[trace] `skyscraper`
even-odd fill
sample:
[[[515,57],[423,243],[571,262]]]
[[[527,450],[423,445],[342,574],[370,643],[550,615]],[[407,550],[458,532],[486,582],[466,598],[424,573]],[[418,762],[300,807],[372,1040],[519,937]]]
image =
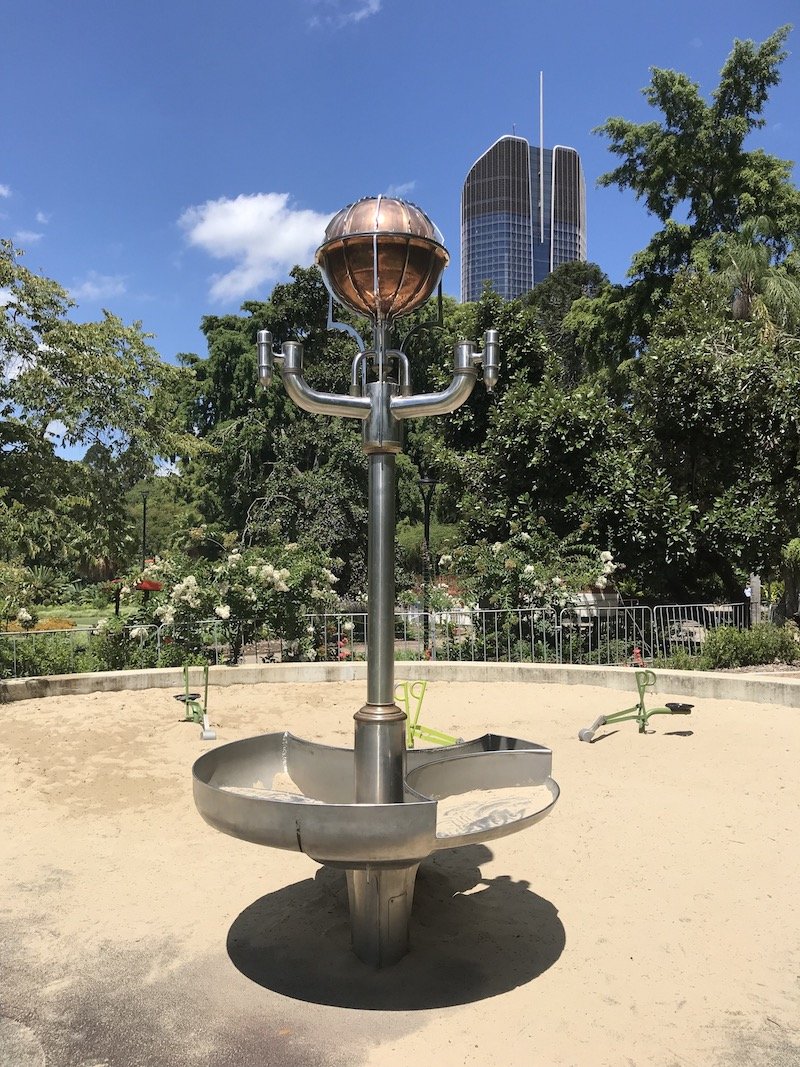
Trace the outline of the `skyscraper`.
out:
[[[531,289],[560,264],[586,258],[586,220],[585,185],[579,154],[573,149],[558,145],[550,150],[532,146],[525,139],[514,136],[504,136],[494,143],[472,166],[464,183],[461,205],[461,301],[473,301],[479,299],[485,280],[490,280],[498,293],[506,299],[511,299]]]

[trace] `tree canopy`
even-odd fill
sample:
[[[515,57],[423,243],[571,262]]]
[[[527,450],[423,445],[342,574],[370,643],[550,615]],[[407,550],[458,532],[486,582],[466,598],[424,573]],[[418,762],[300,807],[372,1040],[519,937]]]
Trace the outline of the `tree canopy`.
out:
[[[687,599],[736,596],[749,572],[776,573],[795,557],[784,548],[800,536],[800,276],[797,253],[800,199],[788,162],[768,154],[756,143],[771,89],[778,85],[789,27],[780,28],[761,44],[737,40],[708,99],[686,74],[654,68],[644,95],[658,116],[645,124],[611,117],[599,128],[617,162],[600,183],[633,192],[658,226],[647,246],[634,256],[627,284],[611,284],[598,263],[571,263],[558,268],[529,294],[505,302],[488,286],[478,302],[461,305],[446,297],[440,324],[429,306],[399,324],[395,345],[407,337],[415,391],[441,388],[450,380],[453,344],[497,327],[501,340],[503,374],[493,397],[480,388],[449,418],[410,421],[399,471],[398,513],[406,531],[420,519],[419,472],[437,475],[436,518],[456,529],[453,567],[481,600],[535,597],[564,571],[585,582],[610,580],[629,596]],[[138,323],[128,327],[108,312],[99,323],[75,324],[65,291],[26,270],[14,246],[4,241],[0,258],[2,401],[0,412],[0,533],[8,559],[87,566],[89,559],[135,557],[135,496],[157,457],[177,457],[177,474],[164,486],[163,509],[195,531],[191,552],[212,560],[236,544],[243,551],[321,553],[337,570],[339,592],[352,599],[364,593],[367,473],[357,424],[303,413],[291,404],[279,383],[262,391],[256,377],[256,332],[267,327],[278,342],[296,337],[304,343],[307,377],[316,388],[347,392],[354,339],[328,327],[328,297],[317,268],[298,268],[263,301],[248,301],[239,313],[204,317],[207,353],[183,355],[180,368],[161,362]],[[82,463],[69,463],[58,455],[54,440],[88,447]],[[365,324],[338,312],[363,332]]]
[[[26,268],[21,253],[9,240],[1,240],[0,251],[0,480],[5,554],[25,561],[73,566],[92,574],[114,568],[129,552],[130,533],[124,495],[161,460],[196,452],[195,439],[184,431],[172,397],[180,390],[181,369],[162,362],[139,323],[127,325],[107,311],[100,322],[78,323],[68,317],[73,304],[61,285]],[[58,454],[57,446],[87,449],[84,463],[70,462]]]

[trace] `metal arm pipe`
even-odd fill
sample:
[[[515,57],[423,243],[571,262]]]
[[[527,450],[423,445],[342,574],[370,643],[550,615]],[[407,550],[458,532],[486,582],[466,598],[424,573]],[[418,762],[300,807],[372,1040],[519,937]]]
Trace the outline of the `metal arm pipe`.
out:
[[[320,392],[310,387],[302,377],[303,347],[299,342],[283,342],[282,349],[283,365],[280,370],[287,393],[297,406],[312,413],[325,415],[365,419],[370,413],[370,402],[368,398],[359,396],[349,396]]]
[[[407,355],[402,351],[393,350],[389,354],[390,357],[394,357],[398,362],[398,375],[399,391],[402,396],[411,396],[411,378],[409,361]]]
[[[484,380],[485,387],[489,393],[493,392],[499,377],[500,354],[499,345],[499,332],[494,329],[490,329],[485,332],[484,349],[482,357]]]
[[[259,330],[257,335],[258,371],[259,381],[261,385],[266,387],[270,385],[272,379],[274,355],[272,344],[272,335],[270,331],[266,330]]]
[[[454,376],[449,386],[444,391],[413,396],[395,396],[391,398],[391,412],[398,418],[406,418],[444,414],[456,410],[469,398],[477,379],[477,371],[473,362],[474,348],[473,342],[460,342],[454,346]]]
[[[364,371],[366,360],[366,356],[363,352],[359,352],[353,359],[351,367],[351,375],[350,396],[361,396],[364,392]]]

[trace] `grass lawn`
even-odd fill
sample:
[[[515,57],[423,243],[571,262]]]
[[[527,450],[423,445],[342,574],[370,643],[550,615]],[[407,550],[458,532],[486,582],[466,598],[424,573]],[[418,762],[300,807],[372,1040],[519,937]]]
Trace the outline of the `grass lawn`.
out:
[[[51,618],[67,619],[73,621],[76,627],[87,627],[94,626],[103,618],[113,619],[114,611],[113,605],[110,604],[104,607],[64,604],[52,606],[42,607],[37,609],[41,625]]]

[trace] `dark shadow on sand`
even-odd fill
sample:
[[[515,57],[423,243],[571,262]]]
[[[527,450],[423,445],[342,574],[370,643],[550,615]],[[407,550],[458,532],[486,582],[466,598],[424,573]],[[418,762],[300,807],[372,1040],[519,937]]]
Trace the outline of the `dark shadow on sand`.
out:
[[[500,994],[534,979],[556,963],[566,943],[565,931],[553,904],[529,890],[527,882],[505,876],[483,879],[478,865],[492,858],[488,848],[478,845],[438,853],[420,866],[410,927],[411,950],[397,965],[379,971],[360,962],[351,951],[345,873],[322,866],[315,877],[262,897],[243,911],[231,926],[227,942],[228,956],[240,972],[261,986],[296,999],[321,1004],[366,1009],[403,1011],[435,1008],[473,1002]]]
[[[590,743],[594,744],[601,741],[613,736],[620,731],[616,730],[610,730],[602,734],[595,736]]]

